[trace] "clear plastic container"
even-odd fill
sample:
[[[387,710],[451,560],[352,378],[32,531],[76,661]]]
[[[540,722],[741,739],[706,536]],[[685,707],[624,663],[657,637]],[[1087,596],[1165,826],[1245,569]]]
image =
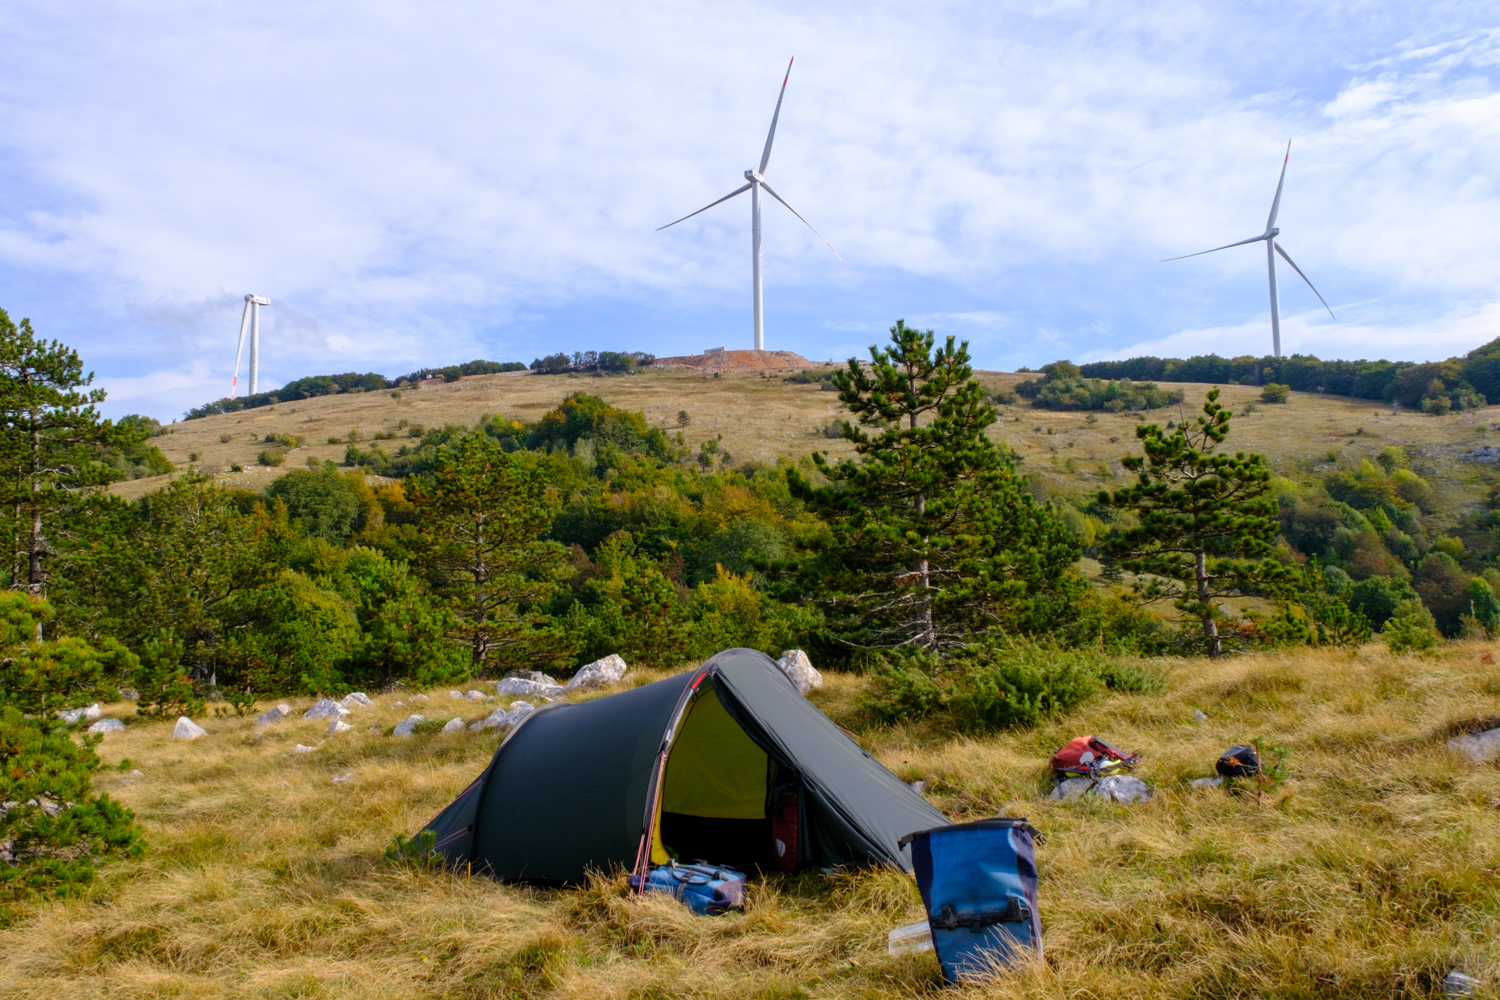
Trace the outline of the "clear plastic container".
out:
[[[888,951],[891,956],[933,950],[933,945],[929,923],[925,920],[891,930],[888,935]]]

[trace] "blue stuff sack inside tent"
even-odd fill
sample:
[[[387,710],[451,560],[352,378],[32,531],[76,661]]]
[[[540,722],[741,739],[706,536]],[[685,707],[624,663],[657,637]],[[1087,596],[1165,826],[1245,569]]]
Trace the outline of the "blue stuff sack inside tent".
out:
[[[906,835],[901,841],[911,843],[914,874],[929,917],[933,944],[945,978],[950,983],[987,977],[1005,966],[1040,959],[1042,952],[1041,928],[1037,907],[1037,872],[1034,849],[1035,830],[1026,820],[1003,817],[941,827]]]

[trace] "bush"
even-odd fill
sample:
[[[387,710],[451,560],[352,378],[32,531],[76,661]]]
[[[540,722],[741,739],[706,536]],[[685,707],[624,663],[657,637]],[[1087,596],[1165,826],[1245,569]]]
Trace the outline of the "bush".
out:
[[[1439,641],[1434,619],[1431,613],[1419,600],[1411,599],[1400,602],[1393,616],[1387,623],[1382,636],[1392,653],[1399,654],[1410,652],[1424,653],[1435,649]]]
[[[12,707],[0,708],[0,805],[0,896],[14,897],[31,893],[61,897],[74,894],[93,879],[97,862],[109,856],[139,857],[144,851],[133,813],[105,795],[95,797],[91,787],[91,772],[101,764],[94,750],[100,738],[85,737],[81,745],[60,728],[43,720],[28,719]]]
[[[1089,651],[1070,650],[1054,644],[1014,641],[991,647],[972,647],[956,655],[945,668],[929,651],[905,650],[880,655],[871,666],[871,694],[860,701],[861,707],[880,722],[917,721],[935,716],[954,729],[976,732],[1031,725],[1079,706],[1108,686],[1123,691],[1159,690],[1165,679],[1148,668],[1111,664]]]
[[[1260,396],[1261,402],[1276,404],[1284,404],[1288,402],[1292,390],[1289,385],[1278,383],[1269,383],[1263,387]]]
[[[264,466],[273,467],[280,466],[285,461],[285,451],[278,449],[267,449],[259,453],[257,457],[258,463]]]
[[[1401,602],[1418,598],[1415,590],[1405,581],[1387,576],[1373,576],[1354,584],[1349,594],[1349,604],[1351,608],[1364,614],[1374,628],[1383,628],[1388,620],[1395,615],[1397,607]]]
[[[117,700],[116,681],[135,672],[137,660],[119,643],[106,639],[101,650],[76,637],[40,641],[36,638],[41,624],[53,618],[51,603],[23,592],[0,592],[0,701],[30,715],[48,715],[57,710],[101,700]]]

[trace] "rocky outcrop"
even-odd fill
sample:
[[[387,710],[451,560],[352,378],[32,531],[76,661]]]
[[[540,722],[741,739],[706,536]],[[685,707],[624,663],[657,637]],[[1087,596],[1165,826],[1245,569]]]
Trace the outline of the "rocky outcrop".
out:
[[[180,717],[177,721],[172,733],[173,739],[192,740],[208,735],[205,730],[194,723],[187,717]]]
[[[824,686],[821,673],[813,667],[810,657],[801,649],[787,650],[776,664],[793,683],[805,698],[811,690]]]
[[[564,691],[584,690],[614,684],[621,680],[628,670],[626,662],[617,654],[610,654],[580,668],[564,687]]]

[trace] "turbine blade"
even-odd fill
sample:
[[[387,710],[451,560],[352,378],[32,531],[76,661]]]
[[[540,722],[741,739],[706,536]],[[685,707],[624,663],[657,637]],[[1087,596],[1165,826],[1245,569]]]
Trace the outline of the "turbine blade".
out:
[[[1291,141],[1289,140],[1281,174],[1266,225],[1267,233],[1274,226],[1279,210],[1279,204],[1282,192],[1289,156]]]
[[[778,98],[759,167],[758,173],[764,174],[768,165],[780,110],[791,68],[794,61],[794,57],[789,62],[788,68]]]
[[[1298,273],[1314,292],[1329,312],[1331,317],[1336,320],[1336,317],[1328,304],[1306,276],[1284,250],[1281,246],[1273,241],[1273,245],[1277,253]]]
[[[250,316],[251,304],[247,297],[244,305],[234,368],[230,399],[234,400],[237,387],[237,377],[244,346]]]
[[[782,204],[814,232],[846,267],[847,263],[830,243],[804,218],[762,180],[761,185],[769,194]]]
[[[1261,235],[1197,253],[1172,258],[1164,259],[1159,262],[1164,262],[1201,255],[1237,246],[1265,240],[1267,236]]]
[[[667,228],[694,216],[736,196],[750,189],[751,183],[746,184],[727,195],[692,213],[662,227],[659,227],[657,231]]]

